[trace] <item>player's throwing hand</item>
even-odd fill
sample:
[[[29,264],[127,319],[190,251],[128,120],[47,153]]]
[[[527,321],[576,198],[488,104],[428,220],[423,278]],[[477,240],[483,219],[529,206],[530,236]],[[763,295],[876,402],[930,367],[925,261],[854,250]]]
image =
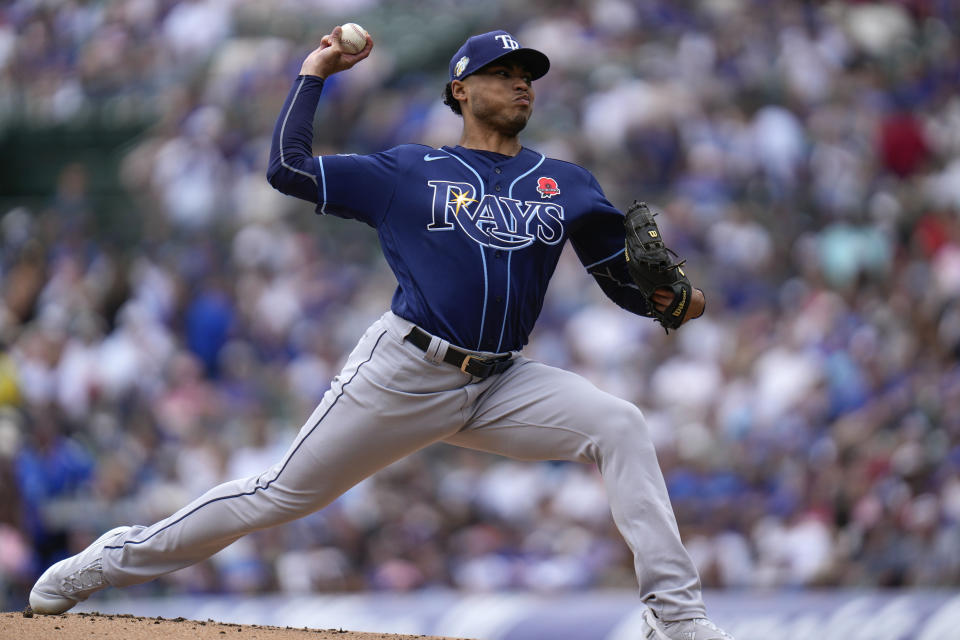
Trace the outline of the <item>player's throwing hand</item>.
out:
[[[347,52],[343,47],[340,40],[342,31],[341,26],[336,26],[330,34],[323,36],[320,46],[311,52],[304,61],[299,74],[326,78],[335,73],[349,69],[369,55],[373,46],[373,39],[367,34],[367,44],[360,52],[352,54]]]

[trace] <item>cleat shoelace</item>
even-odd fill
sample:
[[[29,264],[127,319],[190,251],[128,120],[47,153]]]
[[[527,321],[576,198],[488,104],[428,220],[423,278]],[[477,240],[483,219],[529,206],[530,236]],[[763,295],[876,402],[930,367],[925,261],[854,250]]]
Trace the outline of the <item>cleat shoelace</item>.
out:
[[[71,595],[77,592],[99,587],[103,585],[102,565],[99,559],[89,565],[65,577],[62,582],[62,589],[65,595]]]
[[[688,630],[682,631],[677,627],[686,623],[695,627],[702,627],[718,634],[715,640],[734,640],[731,636],[717,626],[707,618],[696,618],[686,620],[669,623],[659,622],[656,623],[648,622],[648,627],[651,627],[647,634],[647,638],[652,638],[656,636],[656,633],[652,627],[656,624],[660,625],[663,633],[677,640],[685,640],[695,638],[698,636],[697,632]],[[674,634],[681,634],[678,636]],[[655,616],[652,616],[656,620]]]
[[[704,618],[698,618],[693,620],[694,625],[697,625],[705,627],[720,634],[721,638],[725,640],[733,640],[731,636],[718,627],[708,619]]]

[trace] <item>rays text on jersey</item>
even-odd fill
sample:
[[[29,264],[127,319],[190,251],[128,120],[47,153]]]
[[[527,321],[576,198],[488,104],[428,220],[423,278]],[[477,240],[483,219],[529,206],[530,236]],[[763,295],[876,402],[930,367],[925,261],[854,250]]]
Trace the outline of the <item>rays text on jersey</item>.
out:
[[[481,245],[504,250],[521,249],[537,241],[552,245],[562,241],[564,212],[562,205],[537,201],[521,201],[510,197],[487,194],[478,199],[475,188],[469,183],[438,180],[432,180],[427,183],[433,190],[432,209],[427,231],[452,231],[458,228],[474,241]]]

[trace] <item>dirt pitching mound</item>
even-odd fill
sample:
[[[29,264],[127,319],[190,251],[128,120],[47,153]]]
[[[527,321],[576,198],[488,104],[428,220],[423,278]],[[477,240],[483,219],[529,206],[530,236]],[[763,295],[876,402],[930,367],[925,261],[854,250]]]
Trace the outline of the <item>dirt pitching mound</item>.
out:
[[[0,637],[21,640],[48,640],[81,638],[85,640],[456,640],[431,636],[392,635],[379,633],[364,633],[333,629],[322,630],[303,628],[286,628],[190,620],[182,618],[168,619],[115,614],[79,613],[48,616],[34,615],[28,610],[23,612],[0,613]]]

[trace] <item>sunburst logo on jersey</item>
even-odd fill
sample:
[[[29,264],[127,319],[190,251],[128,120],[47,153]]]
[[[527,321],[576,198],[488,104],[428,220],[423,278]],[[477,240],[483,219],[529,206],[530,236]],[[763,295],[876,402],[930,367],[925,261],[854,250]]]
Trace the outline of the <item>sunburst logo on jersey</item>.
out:
[[[469,197],[468,194],[463,191],[458,191],[457,194],[449,203],[457,206],[453,214],[457,217],[462,206],[466,210],[467,205],[473,202],[477,202],[477,200]]]
[[[454,75],[458,77],[463,73],[469,63],[469,57],[463,55],[458,61],[455,66],[454,71]]]

